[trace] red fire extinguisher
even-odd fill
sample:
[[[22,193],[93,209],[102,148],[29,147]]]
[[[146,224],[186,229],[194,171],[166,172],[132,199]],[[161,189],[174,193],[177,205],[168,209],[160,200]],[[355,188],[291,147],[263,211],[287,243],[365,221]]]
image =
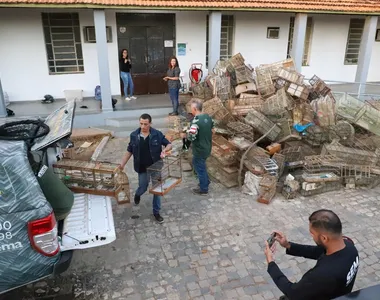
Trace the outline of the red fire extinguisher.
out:
[[[192,86],[200,83],[203,77],[203,73],[202,66],[204,66],[200,63],[193,63],[190,68],[189,73],[190,81],[192,82]]]

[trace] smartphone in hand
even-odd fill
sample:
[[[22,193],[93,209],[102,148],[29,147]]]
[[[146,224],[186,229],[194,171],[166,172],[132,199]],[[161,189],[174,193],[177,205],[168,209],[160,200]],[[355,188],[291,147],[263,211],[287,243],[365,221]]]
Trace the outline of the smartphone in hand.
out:
[[[270,237],[269,237],[267,241],[269,246],[269,248],[271,248],[275,242],[276,241],[275,236],[276,238],[276,233],[274,233],[276,232],[272,233]]]

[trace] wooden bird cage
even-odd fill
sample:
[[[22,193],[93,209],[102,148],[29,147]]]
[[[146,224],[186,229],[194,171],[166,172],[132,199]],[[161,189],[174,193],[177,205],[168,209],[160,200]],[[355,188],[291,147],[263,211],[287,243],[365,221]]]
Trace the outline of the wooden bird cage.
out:
[[[117,164],[83,161],[68,159],[63,159],[54,164],[53,167],[54,171],[69,189],[76,193],[82,193],[107,196],[113,197],[117,200],[118,204],[130,203],[130,193],[128,177],[124,172],[120,171]]]
[[[251,110],[247,115],[245,118],[245,123],[249,124],[259,132],[262,134],[266,134],[275,124],[266,117],[266,116],[259,112],[255,110]],[[267,138],[272,141],[275,141],[277,137],[280,133],[281,132],[281,128],[277,126],[275,126],[273,130],[267,135]]]
[[[308,87],[304,85],[294,84],[296,83],[291,83],[287,89],[287,92],[291,95],[297,97],[302,100],[306,101],[308,99],[309,93],[310,91]]]
[[[254,142],[254,132],[253,128],[249,125],[242,122],[229,122],[227,125],[228,129],[232,132],[233,132],[235,136],[239,137],[243,137],[246,141],[247,140],[251,142]]]
[[[313,93],[314,92],[322,96],[326,96],[327,94],[331,92],[331,88],[327,86],[327,84],[317,76],[315,74],[309,81],[309,82],[313,89]]]
[[[291,71],[286,69],[280,68],[278,71],[278,77],[283,79],[291,83],[296,83],[294,84],[302,85],[304,81],[304,76],[301,74],[295,71]]]
[[[182,170],[181,157],[168,156],[161,160],[160,160],[147,168],[147,172],[150,176],[150,182],[149,193],[161,196],[165,195],[169,192],[176,186],[182,182]]]
[[[241,84],[250,82],[254,82],[253,75],[253,70],[252,70],[248,67],[245,65],[241,65],[243,66],[235,67],[235,71],[236,79],[237,84]]]
[[[278,73],[279,69],[285,69],[292,70],[292,71],[296,69],[295,67],[294,60],[291,58],[270,64],[268,64],[260,65],[259,68],[264,70],[268,70],[273,80],[274,80],[278,78]]]
[[[264,175],[259,184],[259,195],[257,201],[260,203],[266,204],[270,204],[276,193],[276,187],[277,181],[276,177],[269,175]]]
[[[236,54],[230,58],[228,62],[232,65],[235,69],[240,66],[244,65],[245,60],[241,54],[239,53]]]
[[[202,112],[212,116],[219,110],[223,108],[224,108],[222,101],[218,98],[216,97],[203,103],[203,105]]]

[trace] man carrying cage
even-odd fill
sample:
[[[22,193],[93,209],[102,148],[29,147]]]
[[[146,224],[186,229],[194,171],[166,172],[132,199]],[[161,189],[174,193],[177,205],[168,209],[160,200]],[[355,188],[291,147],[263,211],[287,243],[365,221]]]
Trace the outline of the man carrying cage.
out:
[[[119,167],[123,171],[132,154],[134,159],[134,169],[138,174],[139,187],[137,188],[134,199],[135,205],[139,205],[141,196],[147,191],[150,179],[154,179],[154,174],[148,173],[148,168],[162,159],[168,151],[169,152],[172,148],[171,143],[167,140],[162,132],[151,127],[152,119],[149,114],[142,114],[139,119],[140,124],[140,128],[139,128],[130,134],[130,141],[126,153],[123,158]],[[153,215],[158,223],[163,223],[164,220],[159,213],[161,208],[161,197],[157,195],[153,195]]]

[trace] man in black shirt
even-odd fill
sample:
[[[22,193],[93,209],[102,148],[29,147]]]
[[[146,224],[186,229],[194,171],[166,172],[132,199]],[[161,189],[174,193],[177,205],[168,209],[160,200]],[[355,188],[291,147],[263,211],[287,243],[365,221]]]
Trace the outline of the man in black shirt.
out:
[[[329,300],[346,294],[351,292],[355,281],[359,265],[359,257],[358,252],[351,240],[342,236],[342,225],[338,216],[333,212],[329,210],[318,210],[309,217],[309,226],[310,232],[317,246],[307,246],[288,242],[284,234],[275,230],[275,239],[282,247],[286,248],[286,253],[293,256],[303,257],[317,260],[315,267],[305,273],[299,282],[295,283],[290,282],[282,272],[274,261],[272,253],[275,248],[270,249],[267,241],[265,252],[268,264],[268,272],[279,289],[283,292],[285,296],[279,299],[300,300]]]
[[[139,128],[130,134],[130,140],[127,151],[119,167],[122,171],[132,155],[134,158],[134,169],[138,174],[139,186],[135,194],[134,201],[137,206],[140,202],[140,197],[147,191],[151,177],[156,177],[155,174],[151,174],[146,169],[164,157],[166,152],[170,151],[172,147],[171,143],[166,139],[162,132],[151,127],[152,117],[148,114],[142,114],[139,120],[140,124],[140,128]],[[160,216],[159,212],[161,208],[161,198],[157,195],[153,195],[153,214],[158,223],[163,223],[164,219]],[[161,149],[164,145],[165,149]]]

